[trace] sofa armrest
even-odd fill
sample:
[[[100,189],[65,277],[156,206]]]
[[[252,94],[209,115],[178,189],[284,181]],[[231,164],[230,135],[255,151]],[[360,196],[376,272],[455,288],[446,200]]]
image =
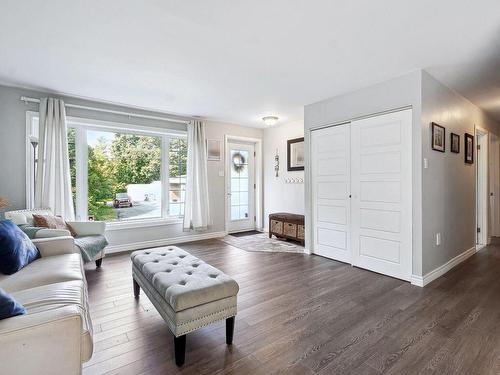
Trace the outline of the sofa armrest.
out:
[[[71,236],[71,234],[69,230],[63,229],[53,229],[45,228],[47,229],[42,229],[38,230],[35,236],[35,238],[49,238],[56,237]]]
[[[87,222],[67,222],[67,224],[71,226],[75,233],[80,236],[93,235],[104,235],[106,226],[105,222],[101,221],[89,221]]]
[[[7,374],[38,374],[42,372],[48,374],[81,374],[81,343],[82,321],[81,314],[77,306],[65,306],[58,308],[37,313],[13,317],[0,321],[0,354],[1,372]]]
[[[64,237],[56,237],[50,238],[36,239],[32,240],[40,252],[42,257],[47,257],[57,255],[76,253],[79,251],[75,246],[73,237],[69,236]]]

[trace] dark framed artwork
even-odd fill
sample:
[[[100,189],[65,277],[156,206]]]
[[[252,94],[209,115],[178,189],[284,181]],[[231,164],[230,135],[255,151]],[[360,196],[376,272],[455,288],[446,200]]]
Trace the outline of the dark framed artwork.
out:
[[[469,164],[473,164],[474,162],[474,139],[473,135],[466,133],[465,133],[464,137],[465,163]]]
[[[450,133],[450,149],[452,153],[460,153],[460,136],[454,133]]]
[[[445,152],[445,128],[433,122],[431,123],[432,131],[432,149],[441,152]]]
[[[302,136],[301,138],[291,139],[287,141],[287,171],[299,171],[304,170],[304,139]]]

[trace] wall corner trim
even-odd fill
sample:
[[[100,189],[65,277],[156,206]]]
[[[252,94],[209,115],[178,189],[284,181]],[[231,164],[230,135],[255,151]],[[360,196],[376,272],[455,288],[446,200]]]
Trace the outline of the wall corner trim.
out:
[[[155,240],[151,240],[138,242],[130,243],[119,245],[114,245],[108,246],[105,250],[106,254],[110,254],[126,252],[142,249],[149,248],[165,246],[189,242],[223,237],[228,234],[224,231],[217,232],[213,232],[189,235],[169,238]]]
[[[441,276],[445,274],[458,265],[466,260],[477,252],[476,247],[474,246],[455,257],[451,259],[444,264],[436,268],[425,275],[424,276],[412,275],[411,280],[411,284],[416,286],[423,287],[427,285]]]

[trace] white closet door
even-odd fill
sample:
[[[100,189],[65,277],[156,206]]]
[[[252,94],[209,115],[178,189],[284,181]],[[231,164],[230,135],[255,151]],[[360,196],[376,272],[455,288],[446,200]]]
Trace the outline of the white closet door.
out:
[[[349,201],[350,179],[349,163],[350,145],[349,123],[313,131],[311,137],[311,159],[313,206],[314,253],[323,256],[345,262],[351,263],[350,238],[349,222],[350,218],[350,205]]]
[[[412,113],[410,109],[351,122],[351,183],[352,245],[354,265],[387,275],[410,281],[412,258],[412,165],[411,161],[412,149]]]

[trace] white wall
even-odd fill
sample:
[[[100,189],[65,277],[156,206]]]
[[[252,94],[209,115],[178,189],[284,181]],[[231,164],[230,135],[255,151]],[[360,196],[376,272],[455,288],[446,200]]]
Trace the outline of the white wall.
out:
[[[263,139],[264,181],[264,230],[268,232],[268,217],[270,213],[282,212],[286,212],[298,214],[304,214],[305,199],[304,192],[304,183],[286,183],[285,178],[300,178],[304,179],[304,171],[287,171],[287,140],[304,136],[304,126],[303,122],[293,122],[265,129]],[[277,148],[280,159],[279,164],[279,177],[275,177],[275,156]]]
[[[476,208],[475,191],[475,172],[476,164],[464,164],[464,133],[474,134],[474,127],[478,126],[499,135],[500,127],[497,123],[486,116],[484,112],[470,102],[435,79],[429,74],[423,71],[422,78],[422,112],[421,116],[422,134],[422,157],[428,159],[428,168],[423,170],[422,186],[423,202],[422,232],[423,236],[423,275],[444,264],[456,256],[475,246],[475,212]],[[435,122],[446,128],[446,153],[431,150],[431,122]],[[460,135],[460,154],[450,153],[450,132]],[[441,233],[441,245],[437,247],[435,239],[437,233]]]

